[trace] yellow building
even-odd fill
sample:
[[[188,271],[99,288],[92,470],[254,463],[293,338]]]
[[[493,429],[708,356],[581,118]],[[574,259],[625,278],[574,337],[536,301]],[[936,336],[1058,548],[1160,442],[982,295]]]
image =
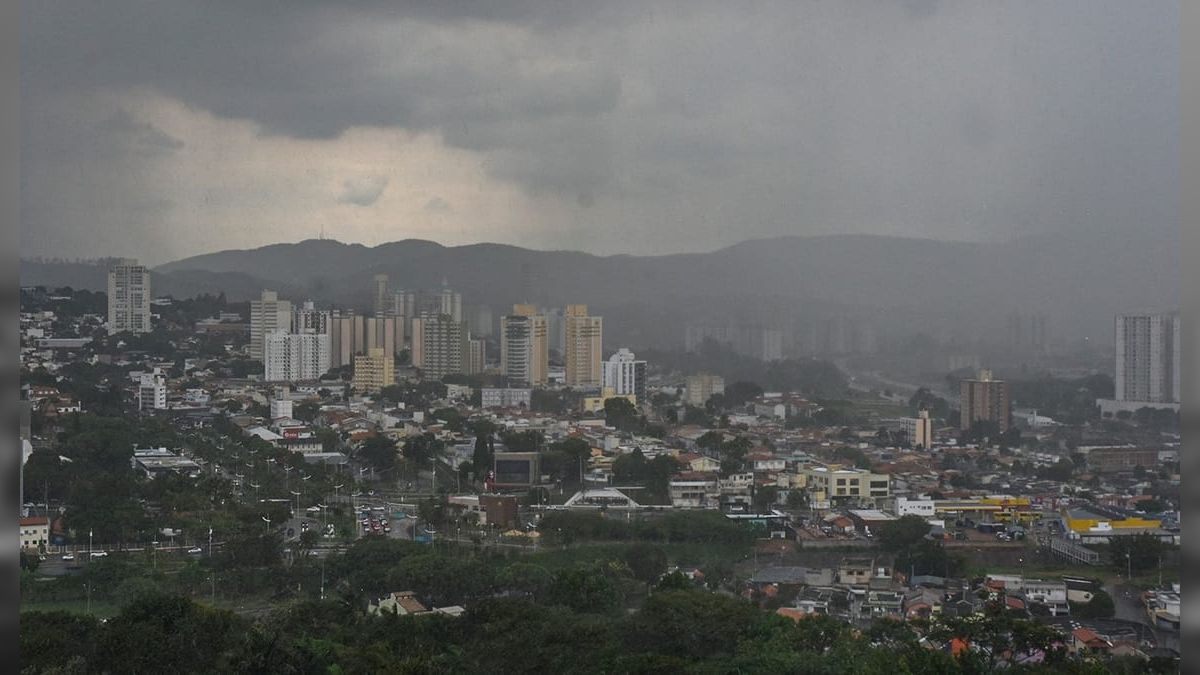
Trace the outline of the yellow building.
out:
[[[1064,515],[1067,526],[1071,531],[1080,534],[1097,533],[1109,531],[1130,530],[1156,530],[1161,528],[1162,523],[1160,519],[1146,518],[1126,515],[1119,512],[1105,513],[1100,509],[1089,509],[1068,509]]]
[[[616,394],[613,388],[606,387],[602,391],[600,396],[588,397],[581,398],[581,412],[586,413],[599,413],[604,411],[604,405],[605,401],[611,398],[622,398],[627,400],[632,404],[636,406],[636,395],[632,394],[628,394],[624,395]]]
[[[565,365],[565,383],[569,386],[599,386],[603,385],[602,356],[603,317],[589,316],[586,304],[566,305],[564,319],[565,347],[564,359]]]
[[[377,393],[384,387],[395,384],[394,357],[382,348],[373,348],[365,355],[357,355],[354,359],[352,386],[358,391],[364,393]]]

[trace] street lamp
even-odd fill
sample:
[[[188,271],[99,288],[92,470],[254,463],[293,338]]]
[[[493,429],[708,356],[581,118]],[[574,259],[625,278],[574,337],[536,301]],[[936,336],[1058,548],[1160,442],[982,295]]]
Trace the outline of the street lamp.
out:
[[[265,515],[261,515],[262,520],[266,523],[266,531],[268,532],[270,531],[270,527],[271,519]]]
[[[302,493],[297,491],[289,491],[296,496],[296,508],[293,517],[297,518],[301,518],[300,509],[300,497]]]

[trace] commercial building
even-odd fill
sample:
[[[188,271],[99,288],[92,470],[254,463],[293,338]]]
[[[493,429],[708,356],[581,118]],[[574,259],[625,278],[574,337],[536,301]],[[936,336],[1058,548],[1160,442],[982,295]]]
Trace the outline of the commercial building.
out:
[[[360,392],[378,393],[382,388],[395,384],[394,356],[387,353],[382,349],[376,348],[366,354],[354,356],[354,369],[352,383],[353,387]]]
[[[149,270],[134,259],[123,259],[108,271],[107,326],[109,333],[129,332],[134,333],[143,333],[151,331],[151,286]]]
[[[540,482],[540,454],[536,452],[497,452],[494,456],[494,479],[492,483],[496,488],[526,488],[536,485]]]
[[[609,387],[602,387],[599,396],[583,396],[580,400],[580,411],[583,413],[599,413],[604,411],[606,401],[613,398],[623,398],[635,406],[637,402],[635,394],[619,394]]]
[[[1116,317],[1115,401],[1123,403],[1144,404],[1178,404],[1180,400],[1180,318],[1177,312],[1162,313],[1124,314]]]
[[[411,351],[412,364],[423,371],[425,378],[439,379],[447,375],[466,373],[467,343],[469,337],[466,324],[455,320],[449,314],[427,315],[413,319]]]
[[[1086,451],[1087,466],[1093,471],[1100,473],[1133,472],[1138,466],[1144,469],[1153,469],[1158,466],[1160,454],[1158,450],[1153,448],[1121,447],[1097,448]]]
[[[590,316],[586,304],[567,305],[564,314],[564,347],[565,381],[568,386],[583,387],[601,387],[603,377],[601,367],[602,351],[603,321],[602,317]]]
[[[919,410],[916,418],[901,418],[901,430],[913,448],[929,449],[933,441],[933,426],[927,410]]]
[[[1011,406],[1009,386],[1006,381],[994,379],[990,370],[983,368],[975,379],[963,379],[960,383],[960,429],[968,432],[977,422],[988,422],[995,423],[1000,434],[1008,430],[1011,413]]]
[[[697,374],[686,378],[687,402],[694,406],[703,406],[712,395],[724,392],[725,385],[724,380],[721,376],[708,374]]]
[[[278,330],[270,333],[265,337],[263,358],[264,368],[264,380],[271,382],[292,382],[318,379],[330,369],[330,336],[316,333],[294,333]]]
[[[625,395],[635,395],[635,402],[644,402],[646,395],[646,379],[647,363],[643,360],[637,360],[634,353],[626,348],[621,348],[604,363],[603,387],[612,389],[616,394]]]
[[[264,347],[266,336],[277,331],[291,332],[292,326],[292,305],[290,301],[279,300],[276,292],[263,289],[260,299],[250,301],[250,342],[248,348],[249,355],[251,359],[262,361],[264,357]]]
[[[811,467],[803,470],[806,491],[814,504],[873,503],[890,497],[890,480],[887,474],[877,474],[861,469],[832,469],[824,467]]]
[[[509,408],[524,407],[528,409],[531,404],[531,389],[525,388],[481,388],[481,408]]]
[[[501,318],[501,372],[513,383],[518,383],[534,386],[544,385],[548,382],[549,360],[549,350],[546,317],[540,313],[531,305],[513,305],[513,314]]]

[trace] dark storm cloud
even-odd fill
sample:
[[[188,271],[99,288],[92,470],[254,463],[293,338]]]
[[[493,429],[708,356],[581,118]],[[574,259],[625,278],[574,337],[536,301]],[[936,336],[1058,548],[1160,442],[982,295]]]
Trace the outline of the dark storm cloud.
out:
[[[355,126],[437,133],[450,146],[480,153],[488,175],[576,211],[569,223],[540,223],[548,246],[588,245],[600,250],[710,248],[749,237],[853,230],[951,238],[1005,237],[1028,232],[1124,232],[1135,226],[1160,237],[1177,237],[1178,3],[1073,2],[945,3],[928,0],[893,2],[434,2],[124,2],[29,3],[23,15],[23,75],[26,119],[84,92],[152,91],[221,117],[254,121],[267,136],[332,139]],[[129,129],[131,144],[170,151],[172,144],[146,129]],[[78,126],[89,111],[56,111],[32,124]],[[49,140],[25,151],[35,167],[67,151]]]

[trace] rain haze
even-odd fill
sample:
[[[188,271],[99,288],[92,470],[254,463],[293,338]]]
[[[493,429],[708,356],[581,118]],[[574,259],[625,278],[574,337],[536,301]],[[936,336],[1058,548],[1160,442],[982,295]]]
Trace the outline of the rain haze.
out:
[[[93,2],[31,3],[23,7],[23,256],[135,256],[154,265],[202,253],[324,237],[372,245],[416,237],[450,245],[497,242],[533,248],[642,255],[710,251],[752,238],[858,233],[960,241],[1005,241],[1029,235],[1115,240],[1170,253],[1178,237],[1179,3],[1077,2],[589,2],[499,2],[395,3]]]

